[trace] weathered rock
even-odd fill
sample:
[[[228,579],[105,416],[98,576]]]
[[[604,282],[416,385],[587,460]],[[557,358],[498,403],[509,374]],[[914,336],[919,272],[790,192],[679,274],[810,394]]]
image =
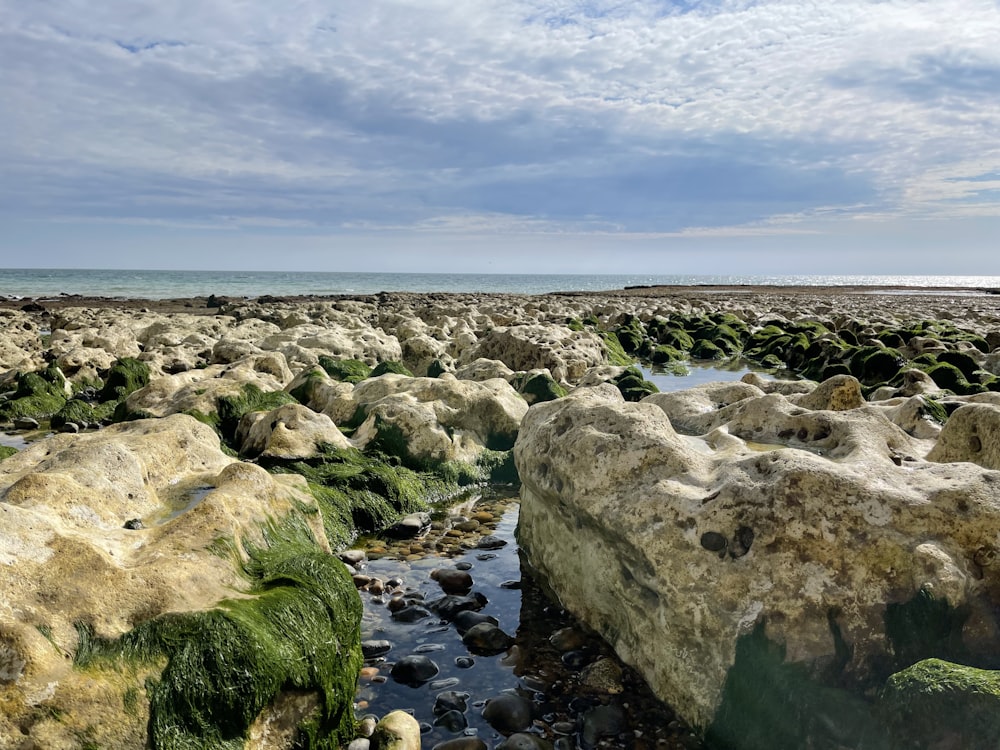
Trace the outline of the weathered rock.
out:
[[[371,738],[371,747],[375,750],[421,750],[420,725],[414,717],[404,711],[396,710],[388,714],[379,721]]]
[[[533,717],[532,702],[519,695],[505,693],[489,700],[483,711],[483,716],[490,725],[499,732],[505,735],[525,730],[530,727]]]
[[[320,446],[325,445],[343,449],[354,447],[329,417],[299,404],[286,404],[268,412],[251,412],[241,419],[236,436],[242,454],[252,457],[260,456],[284,459],[301,459],[315,456]]]
[[[494,328],[481,338],[477,345],[462,358],[466,363],[482,358],[499,360],[515,371],[547,369],[557,381],[575,382],[590,368],[606,361],[603,343],[597,335],[589,331],[574,331],[564,326],[535,324]]]
[[[472,626],[462,636],[462,642],[473,654],[492,655],[504,652],[514,643],[514,639],[497,626],[487,622],[482,622]]]
[[[928,461],[941,462],[969,461],[989,469],[1000,469],[1000,406],[986,403],[970,403],[957,409],[947,420],[934,447],[927,456]]]
[[[625,403],[610,386],[580,389],[563,399],[533,406],[524,419],[514,454],[523,484],[519,541],[566,606],[611,641],[619,655],[642,671],[652,688],[696,726],[711,726],[734,668],[738,643],[757,628],[781,649],[782,658],[816,675],[835,666],[842,679],[864,682],[887,660],[886,606],[928,596],[969,613],[960,633],[972,653],[996,653],[1000,639],[991,611],[999,593],[995,577],[978,574],[972,559],[978,554],[986,565],[1000,529],[997,475],[970,464],[938,464],[919,461],[921,443],[907,435],[872,406],[842,411],[811,411],[744,383],[742,391],[711,387],[650,397],[638,404]],[[665,412],[676,413],[699,430],[724,427],[736,435],[773,442],[817,446],[810,451],[784,447],[759,453],[734,443],[721,450],[675,433]],[[723,543],[703,544],[707,531]]]

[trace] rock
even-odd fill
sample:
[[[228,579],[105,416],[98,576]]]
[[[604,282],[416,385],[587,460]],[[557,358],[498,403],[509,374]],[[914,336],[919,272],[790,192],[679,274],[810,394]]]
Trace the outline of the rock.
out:
[[[35,430],[39,429],[39,422],[35,418],[23,417],[13,420],[13,425],[16,430]]]
[[[499,360],[515,371],[547,369],[556,381],[576,381],[591,367],[602,364],[606,361],[605,348],[600,338],[591,331],[574,331],[564,326],[552,324],[532,324],[526,325],[498,327],[488,332],[461,360],[468,362],[481,358]]]
[[[1000,520],[994,473],[971,463],[936,463],[919,460],[929,443],[914,439],[886,418],[882,407],[867,405],[845,411],[811,410],[745,383],[732,387],[701,387],[627,404],[609,385],[578,389],[565,398],[533,406],[524,418],[514,455],[522,481],[519,543],[567,609],[607,638],[621,657],[641,671],[653,690],[696,727],[709,728],[730,709],[738,688],[778,680],[787,663],[790,674],[821,675],[835,668],[843,681],[861,686],[901,652],[921,657],[922,641],[904,645],[920,628],[891,623],[933,621],[983,659],[1000,651],[1000,636],[991,613],[997,590],[993,577],[976,571],[992,565]],[[724,427],[737,437],[798,446],[760,451],[736,444],[718,451],[696,438],[678,435],[670,422],[675,414],[696,430]],[[788,691],[797,697],[827,695],[806,680]],[[948,618],[955,607],[969,614],[966,620]],[[833,706],[840,700],[812,698]]]
[[[942,463],[949,462],[968,461],[989,469],[1000,469],[1000,406],[984,403],[969,403],[957,409],[947,420],[934,447],[927,455],[927,460]]]
[[[849,375],[836,375],[822,382],[819,386],[807,393],[790,397],[789,401],[797,406],[815,411],[820,410],[842,411],[857,408],[865,404],[865,400],[862,395],[860,382],[855,378]]]
[[[405,516],[387,529],[385,533],[393,538],[402,539],[416,538],[425,534],[430,528],[431,522],[431,518],[429,514],[425,512],[415,512]]]
[[[457,733],[465,729],[469,725],[464,715],[461,711],[451,710],[443,713],[436,718],[433,725],[445,728],[448,732]]]
[[[597,693],[608,694],[618,694],[623,691],[622,678],[622,670],[614,660],[607,658],[601,658],[582,669],[580,678],[582,687]]]
[[[491,550],[499,549],[507,545],[507,543],[505,539],[492,535],[488,535],[479,539],[476,545],[476,549]]]
[[[440,671],[438,665],[428,657],[420,654],[415,654],[402,657],[392,667],[390,673],[395,681],[415,687],[432,679]]]
[[[453,618],[452,622],[461,636],[474,626],[483,623],[488,623],[498,627],[499,621],[490,615],[469,609],[458,612]]]
[[[462,642],[472,653],[482,655],[491,655],[504,652],[514,643],[514,639],[503,631],[497,626],[487,622],[481,622],[468,629],[462,636]]]
[[[530,701],[518,695],[506,693],[489,700],[483,711],[483,716],[490,725],[499,732],[505,735],[525,730],[531,726],[533,715],[533,709]]]
[[[388,714],[379,721],[371,738],[371,744],[372,750],[421,750],[421,738],[420,725],[414,717],[402,710],[395,710]]]
[[[497,746],[497,750],[552,750],[552,744],[542,738],[532,734],[524,733],[515,733],[508,737]]]
[[[446,594],[467,594],[471,589],[474,581],[468,572],[454,569],[436,569],[430,573],[430,577],[435,580]]]
[[[436,696],[435,702],[432,711],[436,717],[450,711],[457,711],[461,713],[466,712],[468,698],[470,697],[468,693],[453,691],[444,691]]]
[[[374,659],[382,656],[389,652],[393,646],[392,642],[384,639],[366,640],[361,643],[362,653],[365,659]]]
[[[624,713],[620,707],[613,705],[597,705],[586,711],[583,717],[581,736],[584,747],[594,747],[602,738],[615,737],[623,731],[626,725]]]
[[[315,457],[321,445],[344,449],[354,447],[328,416],[313,411],[305,406],[289,403],[267,412],[252,412],[243,416],[236,433],[236,438],[242,454],[251,457],[265,457],[291,460]]]
[[[441,742],[434,745],[431,750],[489,750],[489,746],[482,740],[476,737],[463,737]]]

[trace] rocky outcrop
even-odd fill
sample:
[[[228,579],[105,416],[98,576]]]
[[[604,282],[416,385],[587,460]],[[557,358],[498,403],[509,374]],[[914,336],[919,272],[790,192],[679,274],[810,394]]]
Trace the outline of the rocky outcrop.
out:
[[[122,750],[170,741],[206,742],[201,733],[216,731],[177,714],[181,703],[205,717],[227,711],[232,730],[245,729],[281,695],[283,666],[264,661],[248,662],[246,648],[266,654],[277,648],[274,633],[251,625],[263,609],[280,623],[284,606],[295,606],[300,627],[324,627],[331,651],[304,650],[301,686],[323,695],[339,680],[354,680],[359,662],[354,587],[340,563],[327,564],[314,556],[328,548],[321,515],[301,476],[276,476],[223,455],[214,431],[189,416],[179,415],[112,426],[98,433],[54,436],[34,443],[0,464],[0,665],[0,746],[78,747],[82,737],[95,746]],[[350,716],[350,691],[324,699],[345,702],[329,716]],[[278,541],[286,533],[312,539],[313,550]],[[276,565],[292,577],[262,588],[259,581],[275,575]],[[198,655],[203,649],[221,669],[208,675]],[[225,694],[240,684],[239,710]],[[293,573],[308,558],[321,578],[311,578],[305,567]],[[320,681],[303,676],[319,669],[331,671]],[[331,622],[331,608],[342,608],[342,622]]]
[[[547,369],[557,381],[576,381],[591,367],[604,363],[606,359],[604,347],[600,338],[591,331],[574,331],[564,326],[535,324],[533,325],[503,326],[495,328],[481,338],[476,346],[468,351],[463,361],[470,362],[482,358],[499,360],[516,372],[537,369]]]
[[[811,678],[861,686],[879,682],[903,654],[919,656],[919,648],[906,640],[920,625],[892,629],[892,622],[920,623],[919,602],[934,601],[947,638],[959,639],[966,654],[996,654],[1000,639],[993,611],[1000,598],[1000,582],[990,568],[1000,531],[999,475],[972,464],[936,463],[922,460],[931,443],[911,436],[873,405],[832,411],[853,388],[842,380],[816,389],[814,399],[768,394],[749,384],[718,384],[627,404],[610,385],[579,389],[566,398],[533,406],[523,420],[514,455],[523,484],[519,537],[533,564],[545,574],[561,602],[607,638],[623,658],[639,667],[652,687],[682,715],[711,733],[730,722],[745,671],[790,664]],[[770,678],[757,673],[748,684],[782,683],[777,671]],[[686,431],[703,437],[679,435],[671,421]]]

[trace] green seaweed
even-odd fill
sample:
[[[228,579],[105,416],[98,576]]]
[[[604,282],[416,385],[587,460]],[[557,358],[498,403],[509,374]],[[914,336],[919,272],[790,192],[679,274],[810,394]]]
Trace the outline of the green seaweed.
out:
[[[413,373],[400,362],[392,361],[385,361],[377,364],[371,371],[370,377],[377,377],[386,374],[395,374],[404,375],[409,377],[413,377]]]
[[[50,424],[53,429],[60,429],[67,423],[72,422],[81,427],[101,421],[95,414],[93,406],[89,403],[80,399],[71,399],[65,403],[61,409],[54,415],[50,418]]]
[[[975,668],[933,658],[921,661],[890,677],[880,695],[880,713],[894,740],[895,747],[916,749],[947,747],[962,748],[996,748],[1000,734],[1000,672]]]
[[[19,373],[16,379],[14,392],[6,402],[0,404],[0,419],[9,421],[22,418],[46,419],[59,411],[66,402],[65,388],[65,379],[58,367],[50,366],[44,370],[36,372]]]
[[[104,378],[105,384],[99,395],[99,400],[103,402],[110,401],[120,402],[132,393],[148,384],[150,379],[150,370],[148,365],[144,362],[134,358],[120,358],[112,366]]]
[[[240,395],[225,396],[218,399],[217,408],[220,432],[226,440],[232,441],[240,420],[245,414],[257,411],[269,411],[289,403],[297,403],[296,399],[290,393],[283,391],[276,391],[266,392],[252,384],[244,384]]]
[[[337,559],[321,552],[303,522],[289,522],[267,529],[264,545],[246,545],[243,571],[249,583],[249,597],[222,601],[208,611],[166,614],[144,622],[118,638],[103,638],[84,622],[77,625],[80,637],[74,665],[82,669],[127,663],[153,665],[166,663],[159,678],[147,681],[150,704],[149,734],[152,747],[158,750],[232,750],[243,747],[247,729],[264,708],[285,690],[315,691],[321,696],[320,714],[312,724],[313,743],[307,746],[333,748],[353,738],[352,696],[357,673],[361,665],[360,630],[361,602],[345,567]]]
[[[324,355],[319,357],[318,364],[334,379],[345,382],[355,384],[372,375],[372,369],[364,362],[352,359],[340,360],[335,360]]]
[[[962,639],[962,628],[970,613],[964,608],[953,608],[946,599],[934,597],[928,589],[921,589],[912,599],[902,603],[889,603],[886,608],[885,617],[886,634],[890,642],[895,670],[903,669],[920,660],[933,657],[951,660],[963,660],[967,655]]]
[[[626,401],[637,402],[648,395],[659,392],[655,384],[644,379],[642,373],[639,369],[632,367],[627,369],[614,379],[612,382],[619,390]]]
[[[621,344],[617,336],[614,332],[606,331],[597,331],[604,345],[605,356],[609,364],[616,366],[629,366],[634,364],[635,360],[626,353]]]
[[[1,461],[19,452],[17,449],[11,446],[0,445],[0,461]]]
[[[533,404],[557,399],[567,395],[567,391],[549,375],[542,373],[529,374],[524,373],[517,376],[513,383],[515,388],[525,399],[529,404]]]

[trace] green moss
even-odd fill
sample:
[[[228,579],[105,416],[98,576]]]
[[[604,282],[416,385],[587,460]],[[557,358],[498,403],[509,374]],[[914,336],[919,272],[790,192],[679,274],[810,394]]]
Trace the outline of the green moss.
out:
[[[926,414],[932,419],[940,424],[944,424],[947,420],[948,414],[944,406],[935,399],[927,396],[921,396]]]
[[[604,343],[605,355],[608,363],[615,366],[630,366],[636,361],[628,355],[623,348],[617,336],[614,332],[606,331],[599,331],[598,333]]]
[[[661,344],[654,349],[649,359],[654,363],[661,365],[676,362],[682,362],[687,358],[684,354],[672,345]]]
[[[659,391],[656,385],[651,382],[644,379],[641,371],[636,368],[629,368],[612,381],[619,390],[626,401],[637,402],[646,396]]]
[[[121,401],[132,393],[148,384],[150,379],[150,369],[146,363],[133,358],[121,358],[114,363],[104,378],[105,384],[99,395],[99,401]]]
[[[970,381],[974,379],[974,373],[980,369],[977,361],[967,354],[961,352],[949,350],[938,354],[937,359],[939,363],[946,363],[955,366]]]
[[[703,360],[723,360],[728,358],[727,352],[708,339],[703,339],[696,342],[690,353],[692,358]]]
[[[515,388],[525,399],[530,404],[544,402],[563,397],[569,393],[549,375],[543,373],[531,374],[525,373],[516,377],[513,383]]]
[[[78,399],[73,399],[66,402],[60,410],[51,418],[50,422],[52,429],[59,429],[69,422],[82,426],[101,421],[95,414],[93,407],[85,401]]]
[[[296,400],[303,404],[309,405],[312,399],[314,390],[318,384],[322,383],[325,379],[322,373],[318,370],[314,368],[306,372],[301,383],[289,392]]]
[[[0,419],[11,421],[20,418],[47,419],[60,410],[66,401],[64,387],[65,379],[59,369],[53,366],[38,372],[18,373],[15,390],[7,402],[0,404]]]
[[[265,392],[253,384],[245,384],[240,395],[220,397],[217,402],[217,408],[220,430],[225,439],[232,441],[240,420],[245,414],[257,411],[268,411],[289,403],[297,403],[296,399],[289,393],[282,391]]]
[[[864,385],[872,386],[886,383],[894,378],[906,364],[906,360],[898,350],[873,346],[858,347],[853,353],[848,364],[851,373]]]
[[[668,327],[660,330],[656,338],[659,344],[672,347],[681,351],[689,351],[694,345],[694,340],[689,333],[682,328],[678,327]]]
[[[435,378],[450,371],[440,359],[434,359],[428,366],[426,376],[431,378]]]
[[[568,318],[566,321],[566,327],[573,331],[579,332],[585,330],[585,327],[582,320],[573,318]]]
[[[621,324],[614,332],[624,351],[628,354],[641,356],[648,347],[647,339],[647,335],[642,323],[636,316],[628,315],[622,325]]]
[[[800,750],[804,748],[861,748],[876,750],[886,746],[870,705],[848,691],[823,684],[811,674],[805,665],[786,662],[785,648],[767,639],[763,623],[759,623],[754,631],[737,639],[735,660],[726,677],[720,704],[705,734],[706,744],[714,750]]]
[[[404,375],[409,377],[413,377],[413,373],[400,362],[392,361],[387,361],[378,363],[371,373],[370,377],[377,377],[386,374],[395,374]]]
[[[0,461],[1,461],[19,452],[17,449],[11,446],[0,445]]]
[[[959,395],[968,395],[981,392],[985,390],[980,384],[971,384],[956,366],[946,363],[938,363],[925,371],[940,388],[949,390]]]
[[[318,364],[334,379],[355,384],[369,377],[373,372],[367,364],[358,360],[335,360],[326,356],[319,356]]]
[[[890,678],[882,691],[880,709],[884,720],[895,738],[895,747],[916,749],[945,747],[966,748],[996,748],[1000,734],[1000,672],[973,668],[937,659],[928,659],[917,663]]]
[[[150,705],[149,731],[152,746],[160,750],[228,750],[242,747],[247,729],[263,708],[285,690],[316,691],[321,697],[320,715],[313,725],[318,746],[334,747],[353,738],[352,697],[360,663],[360,600],[346,569],[337,559],[320,551],[302,522],[269,528],[266,545],[246,547],[248,561],[244,567],[251,597],[224,601],[208,611],[166,614],[140,624],[118,639],[101,639],[87,624],[78,624],[80,639],[75,661],[77,668],[99,667],[123,663],[165,665],[159,679],[147,682]]]

